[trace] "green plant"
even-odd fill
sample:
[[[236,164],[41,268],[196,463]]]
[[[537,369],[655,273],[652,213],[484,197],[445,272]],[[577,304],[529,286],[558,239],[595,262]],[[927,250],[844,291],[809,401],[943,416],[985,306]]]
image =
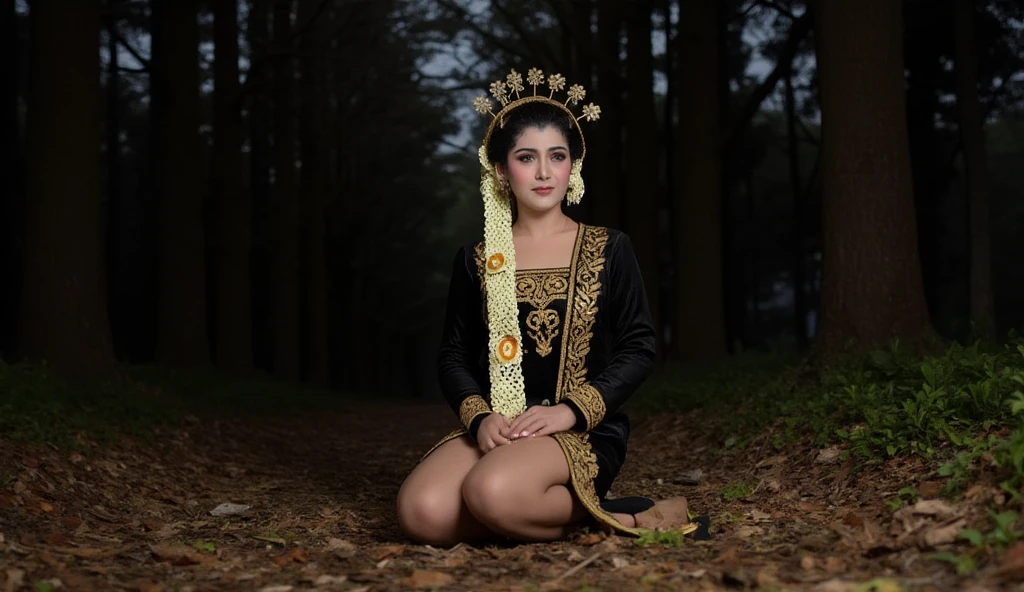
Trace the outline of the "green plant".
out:
[[[654,545],[658,546],[677,547],[682,546],[685,542],[685,536],[677,531],[666,531],[644,530],[635,542],[636,545],[644,548]]]
[[[728,502],[743,499],[747,497],[753,493],[753,488],[750,484],[739,482],[732,482],[723,487],[721,494],[723,499]]]

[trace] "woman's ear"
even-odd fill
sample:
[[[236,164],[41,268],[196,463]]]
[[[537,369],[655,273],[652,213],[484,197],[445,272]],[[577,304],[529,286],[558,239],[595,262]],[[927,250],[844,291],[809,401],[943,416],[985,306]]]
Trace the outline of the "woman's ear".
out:
[[[495,169],[497,174],[499,178],[507,178],[507,166],[502,163],[495,163]]]

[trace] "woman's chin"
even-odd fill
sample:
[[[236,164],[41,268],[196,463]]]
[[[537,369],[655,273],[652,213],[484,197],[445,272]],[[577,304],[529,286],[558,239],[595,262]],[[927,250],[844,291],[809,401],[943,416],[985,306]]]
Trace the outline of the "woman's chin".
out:
[[[530,214],[537,215],[545,214],[555,209],[559,209],[562,199],[553,197],[548,197],[544,198],[539,198],[519,199],[518,203],[520,214],[527,210]]]

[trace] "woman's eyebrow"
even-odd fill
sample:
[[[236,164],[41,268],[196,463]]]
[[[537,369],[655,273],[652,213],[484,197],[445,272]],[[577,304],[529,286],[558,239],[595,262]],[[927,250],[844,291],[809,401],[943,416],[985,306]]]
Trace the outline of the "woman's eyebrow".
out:
[[[537,149],[524,147],[515,150],[514,152],[517,153],[522,152],[526,152],[537,153],[538,151]],[[555,146],[548,149],[549,152],[560,150],[567,150],[567,148],[560,146]]]

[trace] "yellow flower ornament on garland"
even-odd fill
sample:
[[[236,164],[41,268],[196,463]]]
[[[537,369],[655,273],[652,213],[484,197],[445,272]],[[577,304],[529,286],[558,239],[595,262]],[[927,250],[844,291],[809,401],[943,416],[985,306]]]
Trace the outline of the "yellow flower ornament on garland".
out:
[[[537,94],[537,87],[546,80],[541,70],[532,67],[528,72],[526,81],[533,91],[533,96],[521,96],[524,89],[522,75],[513,69],[505,80],[491,83],[490,92],[502,107],[494,114],[491,100],[484,95],[474,99],[473,106],[480,115],[490,113],[493,117],[478,153],[481,169],[481,193],[484,204],[485,289],[488,324],[489,377],[491,386],[490,401],[491,409],[512,420],[526,409],[526,398],[522,367],[521,335],[515,286],[516,259],[512,233],[512,196],[500,192],[495,166],[487,159],[487,147],[496,125],[503,127],[508,113],[530,102],[544,102],[559,107],[568,114],[580,133],[582,148],[580,156],[573,164],[567,198],[570,203],[578,203],[583,194],[581,170],[585,147],[579,120],[596,121],[600,115],[600,108],[592,103],[583,107],[583,115],[577,116],[567,107],[579,103],[585,96],[584,87],[572,84],[563,103],[554,99],[554,93],[564,89],[566,83],[562,74],[553,74],[547,77],[549,92],[547,96]]]

